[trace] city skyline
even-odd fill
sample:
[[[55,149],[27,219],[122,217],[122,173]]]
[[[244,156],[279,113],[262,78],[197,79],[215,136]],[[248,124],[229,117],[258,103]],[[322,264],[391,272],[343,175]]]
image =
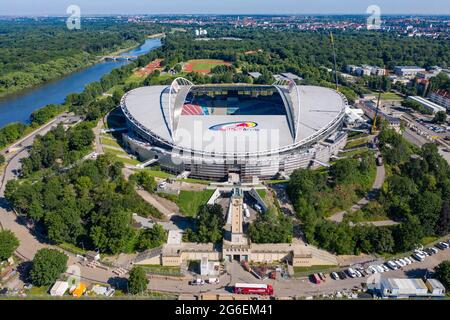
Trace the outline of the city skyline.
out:
[[[367,8],[371,5],[379,5],[382,15],[404,14],[425,15],[445,15],[450,14],[450,5],[443,6],[442,1],[436,0],[431,0],[425,3],[417,0],[406,1],[402,0],[393,2],[385,0],[372,1],[368,0],[353,0],[343,1],[338,5],[332,0],[303,1],[287,0],[274,1],[270,0],[250,0],[244,1],[230,0],[225,3],[218,3],[208,0],[198,0],[194,3],[180,0],[173,0],[169,2],[155,1],[130,0],[126,2],[115,0],[98,0],[94,2],[85,0],[41,0],[37,3],[30,0],[16,0],[18,1],[2,4],[0,15],[25,16],[57,16],[66,15],[67,6],[78,5],[81,9],[82,14],[90,15],[103,14],[109,15],[162,14],[252,14],[274,15],[281,14],[295,15],[308,14],[324,14],[328,15],[339,14],[366,15]]]

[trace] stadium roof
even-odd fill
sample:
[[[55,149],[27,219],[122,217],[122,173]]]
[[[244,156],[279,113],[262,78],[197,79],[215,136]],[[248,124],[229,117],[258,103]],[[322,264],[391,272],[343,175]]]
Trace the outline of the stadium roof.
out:
[[[343,115],[347,101],[342,95],[331,89],[314,86],[300,86],[278,82],[273,85],[281,95],[287,111],[285,115],[193,115],[185,116],[181,115],[181,110],[187,95],[193,87],[197,88],[205,86],[195,86],[189,82],[177,83],[170,86],[151,86],[138,88],[127,93],[122,100],[122,107],[127,116],[133,123],[163,142],[184,149],[189,149],[204,152],[224,153],[259,152],[268,150],[264,144],[270,144],[270,150],[274,144],[281,149],[286,147],[307,141],[335,123]],[[256,123],[257,130],[233,131],[220,131],[211,130],[212,127],[230,123]],[[216,86],[242,86],[258,88],[254,85],[213,85]],[[269,137],[262,142],[261,137],[265,135]]]

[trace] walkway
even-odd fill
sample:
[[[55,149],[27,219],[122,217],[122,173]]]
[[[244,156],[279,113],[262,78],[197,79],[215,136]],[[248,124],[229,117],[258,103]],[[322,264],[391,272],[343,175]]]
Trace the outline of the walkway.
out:
[[[366,205],[372,200],[375,199],[381,188],[385,180],[386,172],[384,166],[377,166],[376,171],[376,176],[372,188],[368,193],[367,196],[361,199],[347,211],[342,211],[334,214],[326,219],[336,222],[342,222],[344,217],[348,212],[352,213],[357,211]],[[392,223],[396,223],[393,220]]]

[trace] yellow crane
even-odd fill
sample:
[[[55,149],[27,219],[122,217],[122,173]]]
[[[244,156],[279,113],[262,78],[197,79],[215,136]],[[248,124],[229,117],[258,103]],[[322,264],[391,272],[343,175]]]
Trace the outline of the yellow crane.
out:
[[[377,121],[379,112],[379,108],[381,97],[381,90],[379,90],[378,100],[377,102],[377,106],[374,117],[373,122],[372,128],[371,129],[371,133],[373,134],[377,133]]]

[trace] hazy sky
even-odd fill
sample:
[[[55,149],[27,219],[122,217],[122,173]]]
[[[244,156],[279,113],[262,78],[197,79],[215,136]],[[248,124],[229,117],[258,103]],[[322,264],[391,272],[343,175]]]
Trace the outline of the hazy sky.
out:
[[[450,14],[450,0],[163,0],[30,0],[0,0],[0,15],[65,15],[67,7],[72,4],[79,5],[83,14],[151,14],[214,13],[249,14],[253,13],[268,14],[296,14],[308,13],[331,14],[336,13],[359,14],[365,14],[368,6],[374,4],[380,6],[382,14],[411,13],[436,14]]]

